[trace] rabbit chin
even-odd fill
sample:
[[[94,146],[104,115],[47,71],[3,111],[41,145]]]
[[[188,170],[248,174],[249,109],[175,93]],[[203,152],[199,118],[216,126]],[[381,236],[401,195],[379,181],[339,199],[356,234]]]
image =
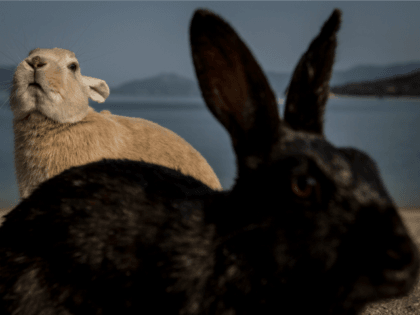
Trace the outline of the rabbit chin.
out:
[[[58,123],[74,123],[79,121],[86,117],[89,107],[88,105],[81,107],[75,106],[71,102],[67,105],[65,100],[60,93],[52,91],[45,92],[38,90],[34,90],[28,91],[22,95],[22,102],[26,105],[25,110],[26,114],[23,114],[23,118],[29,114],[38,113]]]

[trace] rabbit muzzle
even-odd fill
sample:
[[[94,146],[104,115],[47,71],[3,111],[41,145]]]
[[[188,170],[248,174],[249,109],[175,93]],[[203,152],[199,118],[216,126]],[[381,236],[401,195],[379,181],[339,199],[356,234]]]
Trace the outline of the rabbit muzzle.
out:
[[[411,240],[403,240],[395,249],[387,250],[385,258],[383,262],[386,266],[383,270],[384,284],[379,286],[378,290],[381,295],[385,297],[389,297],[402,294],[407,294],[412,286],[417,283],[419,266],[418,250],[415,245]],[[405,246],[407,243],[411,243],[409,247]]]
[[[368,285],[364,284],[361,285],[361,291],[368,287],[373,288],[374,295],[381,298],[399,297],[408,294],[410,290],[418,281],[418,274],[420,265],[418,249],[408,234],[399,218],[395,216],[392,221],[393,226],[389,226],[385,228],[380,228],[372,229],[372,224],[370,230],[361,231],[360,238],[364,240],[363,245],[356,251],[363,256],[366,264],[365,270],[362,274],[372,274],[369,278]],[[385,212],[391,213],[397,210],[390,206]],[[388,230],[393,230],[394,234],[390,235]],[[359,284],[363,283],[363,276],[358,280],[362,280]],[[363,211],[369,209],[361,209]],[[380,218],[376,219],[380,222]]]

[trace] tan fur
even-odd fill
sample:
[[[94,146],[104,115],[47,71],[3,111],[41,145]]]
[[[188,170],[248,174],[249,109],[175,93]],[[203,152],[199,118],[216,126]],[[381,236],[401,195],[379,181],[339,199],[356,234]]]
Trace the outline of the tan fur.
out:
[[[220,182],[212,169],[202,155],[183,139],[173,132],[155,123],[142,119],[113,115],[107,109],[99,113],[89,106],[88,97],[98,102],[104,102],[109,94],[109,89],[105,81],[81,75],[77,60],[73,52],[55,47],[54,49],[36,49],[30,52],[29,57],[20,63],[15,72],[10,101],[14,117],[13,123],[15,140],[15,164],[20,195],[24,199],[42,182],[73,166],[82,165],[105,158],[138,160],[157,164],[178,170],[199,180],[214,189],[221,190]],[[28,85],[34,82],[38,83],[41,88]],[[78,65],[74,72],[74,64]]]

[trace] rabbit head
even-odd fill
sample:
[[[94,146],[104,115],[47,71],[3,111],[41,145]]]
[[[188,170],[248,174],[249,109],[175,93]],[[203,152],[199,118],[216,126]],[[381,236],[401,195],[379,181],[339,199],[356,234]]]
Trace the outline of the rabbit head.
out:
[[[341,14],[339,10],[334,11],[297,65],[290,84],[284,118],[280,119],[275,97],[261,69],[249,50],[233,29],[221,18],[206,10],[196,10],[190,26],[190,39],[194,64],[202,93],[208,107],[230,134],[238,165],[237,181],[231,191],[219,192],[188,176],[169,168],[149,163],[124,160],[105,160],[69,169],[45,182],[8,215],[0,231],[0,312],[19,315],[36,314],[202,314],[244,315],[249,314],[358,314],[368,302],[407,294],[417,281],[419,266],[418,253],[382,183],[374,161],[357,149],[337,148],[328,142],[323,133],[323,118]]]
[[[15,119],[22,119],[35,112],[60,123],[72,123],[80,121],[87,115],[89,107],[89,98],[102,104],[109,95],[109,88],[105,81],[98,79],[81,75],[79,63],[74,53],[68,50],[59,48],[47,49],[37,48],[29,52],[28,57],[21,62],[16,69],[13,79],[13,83],[10,100],[11,106]]]

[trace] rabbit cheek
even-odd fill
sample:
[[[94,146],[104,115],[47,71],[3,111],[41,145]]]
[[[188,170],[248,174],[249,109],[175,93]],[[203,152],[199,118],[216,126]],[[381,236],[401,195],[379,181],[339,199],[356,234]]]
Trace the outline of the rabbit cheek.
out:
[[[29,89],[29,79],[30,73],[25,69],[23,65],[19,65],[14,75],[13,82],[13,87],[12,87],[10,100],[11,110],[13,111],[15,118],[20,119],[35,108],[35,100],[36,102],[35,94],[33,89]]]
[[[14,114],[15,118],[19,119],[24,117],[31,111],[36,108],[36,98],[34,94],[30,91],[24,91],[23,93],[21,89],[17,89],[14,95],[11,99],[11,108]]]
[[[63,81],[62,74],[59,68],[57,67],[58,68],[50,69],[47,70],[43,73],[38,73],[40,74],[39,79],[36,80],[45,83],[46,90],[48,90],[53,98],[56,99],[61,96],[61,100],[63,98],[64,92],[63,87],[64,83]],[[40,76],[44,73],[43,77]]]
[[[63,79],[57,76],[52,79],[48,78],[51,88],[48,94],[49,100],[42,104],[45,115],[54,120],[61,123],[73,123],[81,120],[86,116],[88,108],[88,101],[85,93],[80,85],[75,79],[73,74],[68,74],[72,77]]]
[[[65,93],[65,97],[66,101],[73,103],[72,105],[76,108],[81,107],[86,107],[87,109],[88,103],[88,98],[87,87],[81,84],[80,83],[81,78],[76,78],[76,77],[73,73],[69,73],[69,78],[67,78]]]

